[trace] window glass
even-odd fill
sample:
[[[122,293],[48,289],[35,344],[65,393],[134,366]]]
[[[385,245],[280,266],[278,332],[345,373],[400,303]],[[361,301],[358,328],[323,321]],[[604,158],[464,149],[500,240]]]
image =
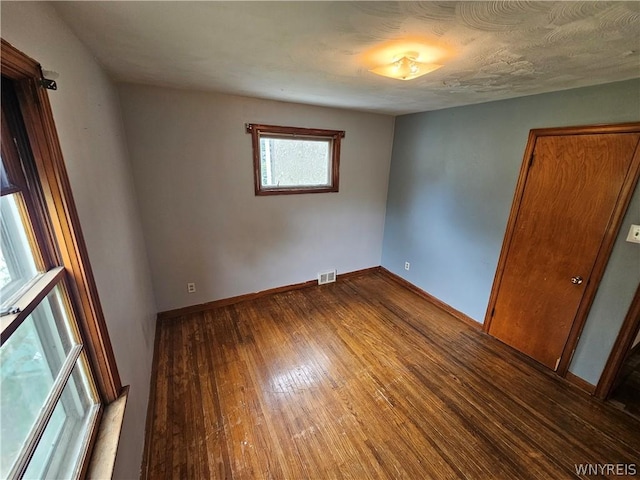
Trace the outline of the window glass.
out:
[[[98,403],[87,381],[88,377],[83,357],[81,357],[66,385],[26,471],[24,478],[53,479],[73,478],[86,443],[87,433],[98,410]]]
[[[262,187],[323,186],[331,185],[331,163],[330,159],[331,141],[320,139],[295,139],[268,137],[261,137],[260,142],[262,174]]]
[[[0,190],[6,190],[11,188],[12,186],[9,180],[8,174],[7,173],[5,169],[4,162],[0,161]]]
[[[0,403],[2,407],[0,411],[0,477],[5,478],[10,470],[42,409],[66,358],[74,345],[78,344],[67,326],[68,320],[64,312],[60,298],[59,287],[56,287],[23,322],[0,349]]]
[[[27,235],[27,229],[23,222],[21,212],[25,211],[20,192],[0,197],[0,234],[1,238],[0,253],[0,303],[4,306],[11,301],[14,295],[33,280],[39,274]]]

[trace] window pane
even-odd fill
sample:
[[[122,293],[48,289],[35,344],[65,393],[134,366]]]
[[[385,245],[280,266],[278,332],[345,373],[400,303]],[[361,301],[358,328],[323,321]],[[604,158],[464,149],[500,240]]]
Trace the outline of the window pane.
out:
[[[330,185],[331,179],[331,141],[322,139],[296,139],[260,137],[261,169],[261,181],[263,187],[287,187],[300,186],[305,187]]]
[[[1,237],[0,260],[0,297],[3,306],[19,290],[36,277],[39,273],[37,269],[28,239],[25,227],[20,214],[22,206],[21,194],[17,193],[0,197],[0,221]]]
[[[5,190],[11,188],[11,184],[9,180],[8,175],[6,171],[4,165],[4,160],[3,162],[0,157],[0,159],[0,190]]]
[[[4,344],[0,348],[0,403],[2,407],[0,411],[0,477],[5,478],[12,466],[39,414],[68,353],[77,342],[67,326],[68,320],[60,298],[59,287],[56,287],[24,321]]]
[[[24,479],[67,479],[75,477],[74,472],[81,457],[82,450],[86,447],[87,436],[95,422],[99,406],[94,390],[90,385],[84,359],[80,357],[67,384],[29,464]]]

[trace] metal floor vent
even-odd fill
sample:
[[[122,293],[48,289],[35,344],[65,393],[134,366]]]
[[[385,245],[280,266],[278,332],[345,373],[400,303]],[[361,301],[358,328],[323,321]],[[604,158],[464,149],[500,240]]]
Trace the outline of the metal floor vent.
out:
[[[336,272],[334,269],[333,271],[323,272],[318,274],[318,284],[320,285],[330,283],[332,283],[336,281]]]

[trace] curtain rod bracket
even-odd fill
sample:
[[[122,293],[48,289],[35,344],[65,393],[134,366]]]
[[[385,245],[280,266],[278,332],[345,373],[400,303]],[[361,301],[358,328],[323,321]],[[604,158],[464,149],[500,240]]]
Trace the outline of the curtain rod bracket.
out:
[[[41,65],[38,65],[40,73],[40,78],[39,82],[42,87],[49,90],[57,90],[57,84],[54,79],[58,77],[57,73],[52,71],[44,70]],[[46,78],[45,75],[53,77],[53,79]]]
[[[57,90],[57,84],[55,80],[53,80],[42,77],[40,81],[41,86],[49,90]]]

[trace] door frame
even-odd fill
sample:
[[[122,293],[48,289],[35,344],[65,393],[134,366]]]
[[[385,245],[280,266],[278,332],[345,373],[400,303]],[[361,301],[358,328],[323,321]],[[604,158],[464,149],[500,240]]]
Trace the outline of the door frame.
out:
[[[555,372],[559,375],[565,377],[593,302],[624,217],[640,175],[640,148],[637,144],[636,149],[609,223],[605,231],[601,245],[598,251],[592,272],[586,286],[559,362]],[[484,331],[488,334],[508,255],[528,179],[528,174],[533,161],[533,155],[537,139],[546,136],[564,136],[631,133],[640,133],[640,122],[619,124],[566,127],[535,129],[530,130],[509,216],[484,322]]]
[[[615,382],[625,361],[640,328],[640,283],[636,290],[636,292],[612,349],[594,392],[594,396],[603,400],[609,397],[612,392]]]

